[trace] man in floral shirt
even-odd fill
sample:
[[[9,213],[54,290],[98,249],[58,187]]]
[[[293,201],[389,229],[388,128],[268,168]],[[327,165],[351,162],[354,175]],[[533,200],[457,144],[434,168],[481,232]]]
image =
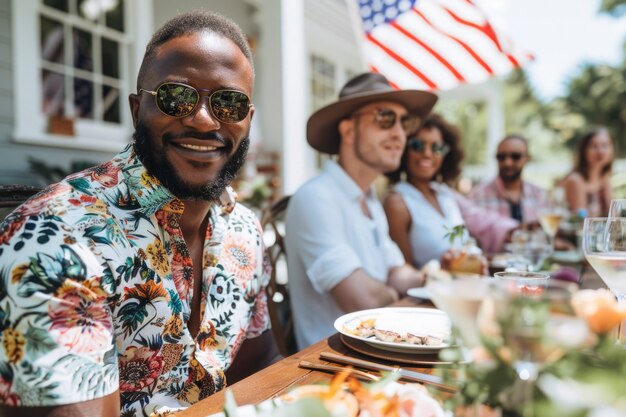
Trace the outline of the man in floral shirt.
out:
[[[151,38],[138,77],[137,93],[129,97],[135,131],[133,143],[107,163],[73,175],[43,191],[10,214],[0,228],[0,415],[39,415],[140,416],[159,415],[188,406],[271,362],[276,352],[269,326],[265,292],[268,276],[259,224],[250,210],[235,204],[228,186],[245,159],[253,107],[249,99],[254,83],[253,62],[244,36],[236,24],[214,13],[182,14],[168,22]]]

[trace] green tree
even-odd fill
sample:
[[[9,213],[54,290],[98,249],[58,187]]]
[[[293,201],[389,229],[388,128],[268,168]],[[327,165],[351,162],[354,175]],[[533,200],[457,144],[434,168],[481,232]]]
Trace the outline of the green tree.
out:
[[[616,147],[616,154],[620,157],[626,156],[626,101],[626,43],[625,45],[625,58],[621,65],[613,66],[602,64],[584,64],[578,73],[567,82],[567,92],[565,96],[556,99],[547,105],[543,117],[545,125],[552,129],[560,142],[565,144],[571,149],[577,149],[581,133],[592,126],[602,125],[607,127],[613,136]]]

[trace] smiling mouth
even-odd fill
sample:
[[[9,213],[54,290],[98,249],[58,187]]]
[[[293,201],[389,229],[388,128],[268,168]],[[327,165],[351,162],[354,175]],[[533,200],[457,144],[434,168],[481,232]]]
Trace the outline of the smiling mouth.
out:
[[[196,151],[205,152],[209,152],[217,150],[218,148],[214,146],[203,145],[183,144],[179,144],[180,147]]]

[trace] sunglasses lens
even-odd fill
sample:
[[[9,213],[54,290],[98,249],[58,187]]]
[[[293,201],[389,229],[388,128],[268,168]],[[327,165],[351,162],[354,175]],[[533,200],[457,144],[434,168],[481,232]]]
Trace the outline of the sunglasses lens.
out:
[[[496,159],[501,162],[508,158],[510,158],[514,161],[518,161],[524,156],[520,153],[509,153],[511,154],[503,153],[499,153],[497,154],[496,155]]]
[[[199,100],[199,95],[197,91],[191,87],[175,83],[164,83],[157,90],[156,101],[159,108],[162,112],[170,116],[177,117],[184,117],[192,112]]]
[[[411,150],[419,152],[423,152],[425,148],[424,142],[421,140],[416,138],[412,138],[408,141],[408,145]]]
[[[443,144],[433,144],[431,148],[433,153],[436,154],[441,155],[445,155],[449,151],[449,147],[447,145]]]
[[[381,129],[389,129],[395,125],[396,119],[396,113],[391,110],[379,110],[376,115],[376,120],[378,124]]]
[[[237,123],[243,121],[249,112],[250,104],[250,100],[247,95],[239,91],[227,90],[218,90],[211,95],[210,102],[212,112],[215,117],[222,122],[227,123]]]
[[[406,114],[408,115],[403,115],[401,118],[401,123],[404,130],[406,134],[408,134],[415,133],[418,127],[420,122],[420,118],[414,115]]]

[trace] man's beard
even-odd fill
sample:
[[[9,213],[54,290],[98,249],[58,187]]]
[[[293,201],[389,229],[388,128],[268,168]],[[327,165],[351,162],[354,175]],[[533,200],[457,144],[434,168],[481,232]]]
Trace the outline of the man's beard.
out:
[[[377,171],[381,174],[388,173],[394,171],[399,167],[400,163],[400,159],[399,158],[397,164],[393,164],[387,163],[381,158],[372,157],[365,152],[362,147],[363,144],[361,135],[357,124],[355,134],[355,145],[354,152],[356,157],[362,162],[369,167]]]
[[[233,155],[227,161],[213,181],[200,185],[194,185],[190,184],[180,177],[172,163],[167,158],[167,148],[171,146],[167,136],[163,138],[163,147],[160,154],[154,153],[149,131],[144,123],[138,122],[133,137],[133,145],[135,152],[149,173],[160,181],[173,195],[182,200],[194,200],[217,201],[225,189],[233,180],[246,161],[246,157],[249,146],[249,137],[247,136],[243,139]],[[190,133],[185,136],[192,137],[218,140],[225,144],[224,153],[230,154],[233,147],[232,142],[223,140],[217,133],[211,132],[207,134]]]
[[[502,172],[501,171],[499,175],[503,182],[509,183],[514,182],[520,179],[522,174],[522,170],[517,170],[517,171],[510,173],[506,173]]]

